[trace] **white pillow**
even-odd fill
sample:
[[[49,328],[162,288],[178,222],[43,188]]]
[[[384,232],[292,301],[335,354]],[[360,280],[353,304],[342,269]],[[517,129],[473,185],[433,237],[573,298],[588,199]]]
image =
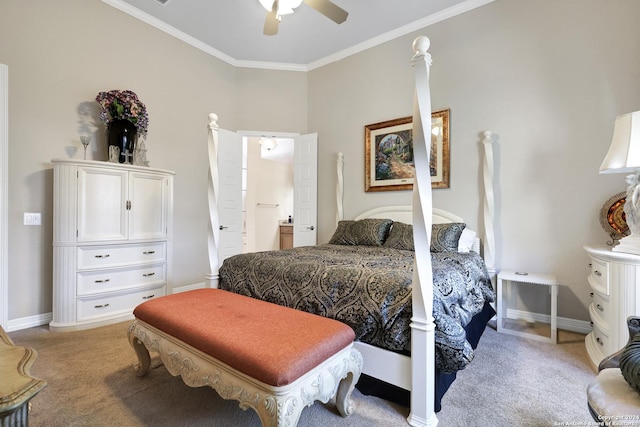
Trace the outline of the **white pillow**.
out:
[[[465,228],[462,232],[458,244],[458,252],[463,253],[467,253],[471,251],[473,247],[474,240],[477,233],[475,231]]]

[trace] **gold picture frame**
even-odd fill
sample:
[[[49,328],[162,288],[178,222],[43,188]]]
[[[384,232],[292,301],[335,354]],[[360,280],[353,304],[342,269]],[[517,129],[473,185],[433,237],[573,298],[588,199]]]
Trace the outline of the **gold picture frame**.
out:
[[[365,192],[408,190],[412,189],[415,176],[415,168],[413,164],[413,132],[412,117],[405,117],[365,126]],[[450,168],[449,108],[432,112],[432,122],[430,164],[432,188],[449,188]]]

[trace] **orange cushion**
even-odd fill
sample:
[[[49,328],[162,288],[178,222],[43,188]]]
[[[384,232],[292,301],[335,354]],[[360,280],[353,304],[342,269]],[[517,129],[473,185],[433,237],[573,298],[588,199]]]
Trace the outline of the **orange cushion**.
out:
[[[160,330],[256,379],[273,386],[283,386],[291,383],[353,342],[355,335],[351,328],[341,322],[218,289],[199,289],[152,299],[137,306],[134,311],[135,317]]]

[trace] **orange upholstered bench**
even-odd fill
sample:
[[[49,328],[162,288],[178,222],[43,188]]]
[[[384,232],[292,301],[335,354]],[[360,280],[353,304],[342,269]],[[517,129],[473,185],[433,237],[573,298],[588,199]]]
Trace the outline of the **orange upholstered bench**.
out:
[[[224,398],[239,400],[241,409],[253,408],[258,414],[264,426],[295,426],[303,409],[317,400],[326,403],[335,396],[337,409],[343,417],[353,412],[350,398],[352,390],[360,375],[362,367],[362,356],[353,346],[355,335],[350,327],[337,321],[218,289],[200,289],[152,299],[138,306],[134,311],[135,318],[128,331],[129,340],[138,357],[137,375],[144,376],[150,367],[150,351],[157,352],[171,375],[181,375],[184,382],[191,387],[210,386]]]

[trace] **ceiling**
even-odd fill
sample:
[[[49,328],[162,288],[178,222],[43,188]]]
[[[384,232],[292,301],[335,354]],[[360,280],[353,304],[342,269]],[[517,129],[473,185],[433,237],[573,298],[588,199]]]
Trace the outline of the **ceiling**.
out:
[[[265,36],[262,32],[267,12],[257,0],[102,0],[107,3],[212,55],[235,66],[244,67],[307,71],[340,59],[488,3],[495,0],[332,0],[335,4],[350,12],[346,22],[339,25],[302,3],[293,14],[283,16],[276,36]]]

